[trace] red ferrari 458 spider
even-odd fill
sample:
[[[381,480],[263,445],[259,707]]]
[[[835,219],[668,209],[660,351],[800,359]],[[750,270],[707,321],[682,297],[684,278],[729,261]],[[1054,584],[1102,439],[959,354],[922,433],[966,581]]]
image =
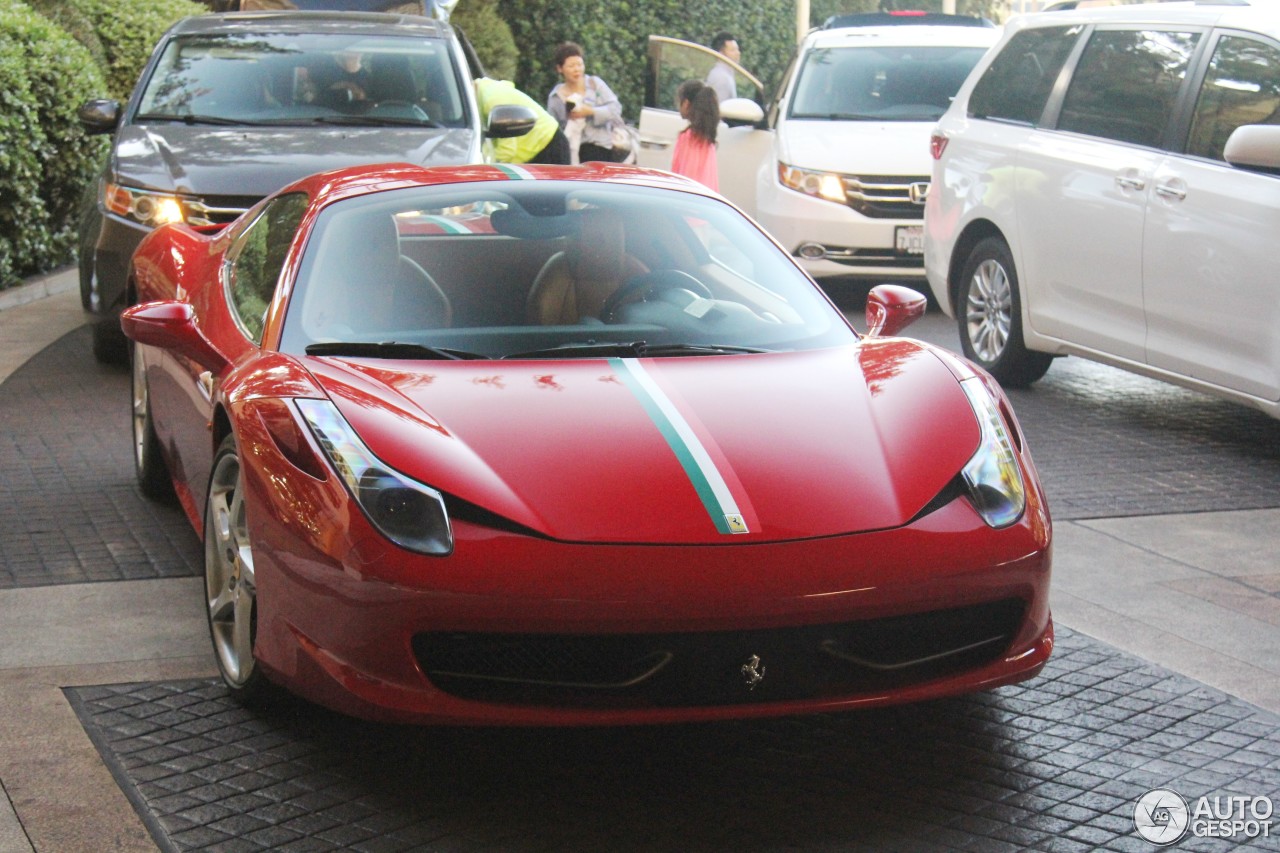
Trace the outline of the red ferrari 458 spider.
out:
[[[315,175],[271,195],[217,234],[171,224],[150,234],[134,256],[123,328],[133,343],[133,433],[138,483],[151,496],[174,493],[205,543],[206,608],[216,659],[230,692],[248,701],[275,683],[315,702],[371,720],[481,724],[626,724],[831,711],[946,696],[1020,681],[1037,674],[1051,652],[1049,511],[1010,404],[988,376],[947,351],[893,335],[924,310],[924,299],[906,288],[878,286],[867,301],[868,334],[860,335],[778,245],[729,203],[674,175],[619,166],[422,168],[390,164]]]

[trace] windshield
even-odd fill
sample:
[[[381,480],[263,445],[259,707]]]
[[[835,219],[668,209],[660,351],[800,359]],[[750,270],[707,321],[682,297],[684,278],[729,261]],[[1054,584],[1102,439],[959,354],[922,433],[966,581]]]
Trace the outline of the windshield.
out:
[[[528,358],[660,356],[740,356],[754,352],[831,346],[855,342],[856,335],[809,278],[746,218],[724,202],[679,191],[578,181],[504,181],[456,184],[389,191],[342,201],[321,212],[309,237],[282,334],[281,350],[297,354],[406,358]]]
[[[317,124],[400,125],[435,127],[467,127],[467,109],[448,42],[438,38],[328,34],[229,33],[175,38],[166,45],[146,84],[134,121],[179,121],[191,124],[236,124],[282,126]]]
[[[811,50],[806,57],[796,85],[789,117],[835,120],[934,121],[942,115],[970,71],[987,50],[983,47],[919,47],[862,46]]]

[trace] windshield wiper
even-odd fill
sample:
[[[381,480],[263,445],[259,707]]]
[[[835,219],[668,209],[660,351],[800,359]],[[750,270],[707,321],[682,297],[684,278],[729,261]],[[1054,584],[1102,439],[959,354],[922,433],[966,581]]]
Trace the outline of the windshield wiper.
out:
[[[387,342],[329,342],[309,344],[304,351],[311,356],[357,357],[416,360],[459,360],[482,359],[486,356],[461,350],[411,343],[389,341]]]
[[[621,357],[636,358],[693,355],[719,355],[769,352],[764,349],[730,345],[693,344],[683,343],[650,345],[644,340],[628,342],[594,342],[567,344],[554,347],[504,355],[505,359]]]
[[[357,115],[316,116],[309,121],[316,124],[329,124],[345,126],[359,126],[378,127],[385,126],[427,128],[440,128],[445,125],[433,120],[408,117]]]
[[[192,114],[180,115],[176,114],[144,113],[136,116],[134,121],[169,121],[191,125],[212,125],[231,126],[258,125],[262,122],[240,119],[233,119],[219,116]]]

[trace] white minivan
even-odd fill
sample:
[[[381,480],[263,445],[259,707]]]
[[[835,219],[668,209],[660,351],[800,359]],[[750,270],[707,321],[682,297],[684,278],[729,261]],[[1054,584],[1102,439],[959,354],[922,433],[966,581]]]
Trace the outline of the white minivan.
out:
[[[926,209],[925,261],[929,285],[942,309],[956,318],[964,352],[1008,386],[1026,385],[1042,376],[1056,355],[1078,355],[1237,400],[1280,417],[1280,316],[1273,241],[1280,232],[1280,10],[1273,4],[1213,3],[1136,5],[1029,15],[1011,21],[1000,44],[974,72],[934,131],[932,191]]]
[[[722,104],[722,114],[731,126],[718,136],[719,191],[755,218],[814,276],[864,276],[885,279],[922,279],[922,222],[929,185],[929,134],[974,65],[998,39],[999,31],[985,19],[937,14],[872,13],[834,17],[803,39],[774,100],[766,101],[760,82],[736,65],[739,94],[768,107],[753,124],[740,99]],[[651,36],[649,83],[640,122],[639,164],[669,169],[671,142],[684,125],[675,111],[674,90],[685,77],[702,78],[721,56],[699,45]]]

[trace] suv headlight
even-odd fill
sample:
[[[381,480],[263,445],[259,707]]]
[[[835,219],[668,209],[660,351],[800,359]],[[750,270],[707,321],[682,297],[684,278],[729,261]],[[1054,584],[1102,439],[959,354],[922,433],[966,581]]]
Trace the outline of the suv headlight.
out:
[[[778,162],[778,180],[785,186],[793,190],[845,205],[847,201],[842,175],[834,173],[802,169]]]
[[[441,492],[392,470],[375,457],[331,402],[317,399],[296,399],[295,404],[315,436],[329,461],[372,524],[389,539],[408,550],[435,556],[449,555],[454,549],[451,528]]]
[[[181,202],[176,195],[145,190],[104,182],[102,190],[102,202],[105,209],[112,213],[154,229],[171,222],[181,222],[184,218]]]
[[[1002,528],[1013,524],[1021,517],[1026,505],[1025,487],[1010,438],[1002,416],[995,402],[979,377],[974,376],[959,382],[973,409],[981,430],[981,440],[978,450],[961,471],[973,504],[986,523],[993,528]]]

